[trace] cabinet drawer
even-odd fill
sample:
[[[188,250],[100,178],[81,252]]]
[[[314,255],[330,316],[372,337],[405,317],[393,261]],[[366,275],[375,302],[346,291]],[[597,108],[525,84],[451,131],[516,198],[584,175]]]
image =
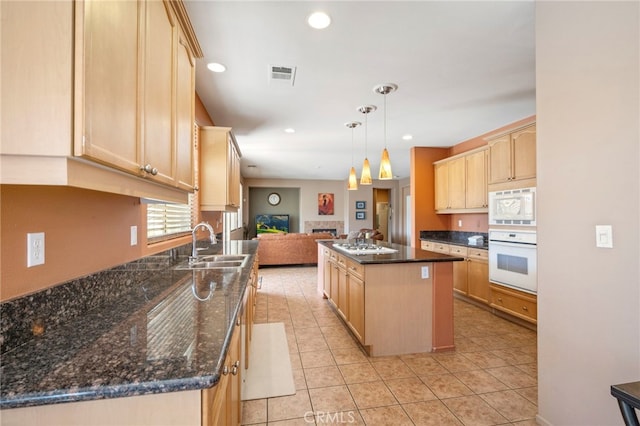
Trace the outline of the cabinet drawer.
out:
[[[449,245],[447,244],[436,242],[435,241],[432,251],[447,254],[449,254],[450,250]]]
[[[364,280],[364,265],[359,264],[359,263],[348,260],[346,266],[349,273],[350,274],[354,275]]]
[[[338,254],[337,257],[337,262],[339,266],[346,269],[346,266],[347,260],[345,257],[345,256]]]
[[[479,249],[473,248],[468,248],[468,252],[467,257],[474,259],[479,259],[488,261],[488,250]]]
[[[421,241],[421,249],[424,250],[429,251],[433,251],[433,249],[434,243],[430,241]]]
[[[449,254],[463,257],[467,257],[467,253],[468,251],[467,247],[454,245],[450,245],[449,248]]]
[[[491,306],[499,310],[503,311],[530,322],[537,323],[537,300],[536,296],[499,286],[495,285],[490,285],[491,295]]]

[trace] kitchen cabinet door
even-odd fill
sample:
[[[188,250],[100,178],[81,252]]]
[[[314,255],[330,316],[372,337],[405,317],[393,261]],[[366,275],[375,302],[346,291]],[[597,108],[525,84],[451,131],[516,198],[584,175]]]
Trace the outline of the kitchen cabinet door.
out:
[[[140,173],[141,154],[138,142],[138,87],[140,28],[143,22],[144,3],[137,1],[86,1],[77,3],[76,27],[77,31],[76,39],[79,59],[75,61],[76,71],[76,132],[82,137],[76,140],[75,154],[136,174]]]
[[[237,211],[240,205],[240,155],[232,135],[231,128],[206,126],[200,129],[199,146],[201,156],[200,173],[200,199],[201,209],[205,211]]]
[[[194,187],[194,148],[195,132],[194,128],[195,102],[195,59],[184,38],[183,32],[179,27],[179,42],[177,48],[176,113],[176,181],[178,188],[185,189],[191,191]]]
[[[536,177],[536,126],[533,125],[516,132],[511,135],[513,148],[513,180],[519,180]]]
[[[143,129],[142,133],[143,161],[144,166],[150,165],[152,169],[157,170],[157,174],[151,173],[146,176],[160,182],[171,185],[175,184],[173,122],[173,81],[174,77],[173,60],[176,49],[177,31],[175,19],[168,4],[163,1],[151,1],[146,3],[145,26],[145,38],[143,106]]]
[[[348,311],[349,315],[348,320],[350,327],[360,342],[364,345],[365,331],[365,290],[364,281],[356,275],[350,274],[349,276]]]
[[[434,173],[435,195],[435,208],[437,211],[444,210],[448,209],[449,205],[448,182],[448,163],[446,162],[434,164]]]
[[[447,170],[448,176],[447,183],[448,181],[448,209],[465,209],[466,178],[465,157],[460,157],[448,162]]]
[[[465,207],[469,209],[476,208],[487,208],[488,204],[487,197],[488,193],[487,182],[487,150],[482,150],[465,156],[466,166],[466,180]]]
[[[486,250],[474,249],[469,249],[468,254],[467,270],[468,278],[468,296],[476,300],[489,305],[490,296],[488,274],[488,253]]]

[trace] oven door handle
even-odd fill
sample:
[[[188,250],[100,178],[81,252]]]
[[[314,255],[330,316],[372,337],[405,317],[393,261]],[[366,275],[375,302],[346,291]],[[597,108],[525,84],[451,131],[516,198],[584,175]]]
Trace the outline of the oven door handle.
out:
[[[489,240],[489,247],[490,249],[492,245],[500,247],[513,247],[532,248],[536,248],[537,244],[529,243],[521,243],[509,242],[497,240]]]

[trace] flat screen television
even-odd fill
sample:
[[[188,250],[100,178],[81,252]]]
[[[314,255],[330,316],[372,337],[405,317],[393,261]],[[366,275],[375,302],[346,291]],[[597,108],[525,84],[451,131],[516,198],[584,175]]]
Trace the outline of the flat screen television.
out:
[[[283,233],[281,232],[289,233],[289,215],[285,214],[257,214],[256,217],[256,226],[257,234],[266,233]]]

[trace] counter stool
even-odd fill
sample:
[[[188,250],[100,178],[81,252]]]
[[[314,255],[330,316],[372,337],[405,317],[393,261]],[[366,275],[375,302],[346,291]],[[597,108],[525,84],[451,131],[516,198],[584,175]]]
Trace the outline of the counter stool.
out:
[[[635,410],[636,409],[640,409],[640,381],[630,383],[614,385],[611,386],[611,394],[616,397],[626,426],[640,426]]]

